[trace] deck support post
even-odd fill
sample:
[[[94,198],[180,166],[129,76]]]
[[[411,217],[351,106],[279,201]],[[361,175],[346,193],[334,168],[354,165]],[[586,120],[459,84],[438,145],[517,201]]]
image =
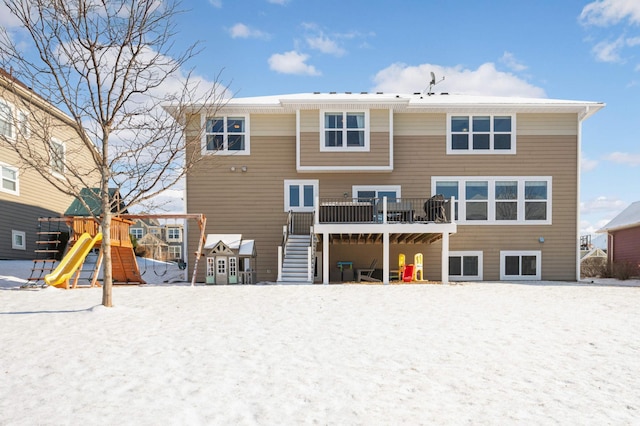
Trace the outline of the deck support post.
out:
[[[329,234],[325,232],[323,235],[323,266],[322,264],[323,270],[323,284],[329,284]]]
[[[390,273],[389,245],[389,232],[384,232],[383,235],[383,284],[388,285],[390,281],[389,277]]]
[[[449,232],[442,232],[442,242],[441,265],[441,280],[443,284],[449,284],[449,275],[448,271],[449,265],[448,263],[449,259]]]

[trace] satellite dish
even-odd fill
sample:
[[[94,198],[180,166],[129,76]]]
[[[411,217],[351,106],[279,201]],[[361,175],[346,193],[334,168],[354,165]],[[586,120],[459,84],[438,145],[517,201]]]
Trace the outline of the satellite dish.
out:
[[[430,86],[431,85],[435,85],[436,83],[436,78],[434,72],[430,72],[431,78]]]
[[[430,96],[435,93],[432,92],[432,87],[444,80],[445,79],[444,75],[440,81],[436,81],[436,77],[434,72],[430,72],[431,79],[428,89],[425,90],[427,95]]]

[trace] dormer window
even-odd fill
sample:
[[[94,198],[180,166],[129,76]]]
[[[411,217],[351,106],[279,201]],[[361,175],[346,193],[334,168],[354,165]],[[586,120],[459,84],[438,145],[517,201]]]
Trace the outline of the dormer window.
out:
[[[369,149],[369,116],[368,111],[321,111],[321,118],[322,125],[321,134],[321,151],[364,151]]]

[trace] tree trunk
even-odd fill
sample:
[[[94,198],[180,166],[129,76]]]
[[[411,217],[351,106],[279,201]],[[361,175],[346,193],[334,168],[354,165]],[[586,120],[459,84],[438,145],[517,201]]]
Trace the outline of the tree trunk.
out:
[[[111,233],[110,231],[111,223],[111,219],[110,204],[107,204],[108,208],[104,209],[101,224],[103,236],[102,245],[104,265],[103,266],[103,293],[102,304],[106,307],[112,307],[112,285],[113,281],[112,272]],[[107,198],[108,196],[108,190],[107,192]]]

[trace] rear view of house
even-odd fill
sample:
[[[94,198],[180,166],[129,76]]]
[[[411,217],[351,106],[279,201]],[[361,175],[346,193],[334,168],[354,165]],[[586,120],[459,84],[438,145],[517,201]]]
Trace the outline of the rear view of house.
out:
[[[241,234],[254,240],[257,248],[256,270],[262,281],[333,282],[344,279],[345,267],[363,271],[374,268],[373,278],[388,283],[399,271],[398,259],[423,259],[424,280],[575,280],[578,276],[578,209],[581,122],[603,107],[602,103],[564,100],[481,97],[443,94],[313,93],[305,94],[232,99],[207,113],[189,115],[186,137],[199,144],[202,161],[187,175],[187,212],[202,212],[208,217],[207,234]],[[196,247],[198,235],[189,231],[188,247]],[[198,281],[204,281],[205,267],[200,267]]]

